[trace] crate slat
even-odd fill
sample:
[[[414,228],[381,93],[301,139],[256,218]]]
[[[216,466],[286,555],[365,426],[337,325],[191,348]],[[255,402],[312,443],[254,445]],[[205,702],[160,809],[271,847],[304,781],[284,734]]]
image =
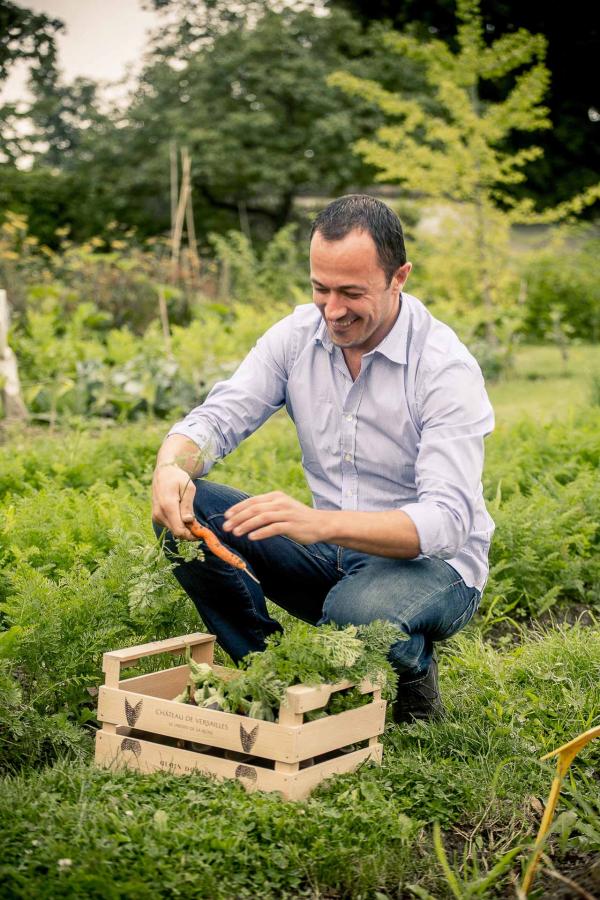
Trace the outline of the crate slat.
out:
[[[331,694],[354,686],[353,682],[347,679],[333,684],[326,684],[314,686],[304,685],[297,685],[287,688],[285,705],[294,713],[302,713],[312,711],[326,706],[329,701]],[[361,693],[368,693],[373,691],[378,687],[368,680],[364,680],[357,687]]]
[[[119,725],[128,725],[144,731],[204,743],[227,749],[247,752],[251,749],[254,754],[269,759],[292,762],[297,759],[296,743],[298,728],[278,724],[180,703],[104,686],[99,689],[98,717],[101,721]]]
[[[134,662],[142,658],[166,652],[183,652],[187,647],[191,647],[201,644],[214,644],[215,639],[213,635],[202,633],[194,633],[185,635],[112,651],[104,654],[104,661],[118,661],[121,665]]]
[[[129,691],[148,696],[171,700],[183,691],[189,680],[189,667],[187,664],[169,669],[130,678],[119,681],[119,690]]]
[[[301,760],[320,755],[342,747],[362,741],[383,733],[385,725],[386,702],[379,700],[351,710],[303,724],[300,728],[298,736],[297,751]]]
[[[96,735],[96,764],[116,769],[129,768],[144,773],[149,773],[161,770],[178,774],[187,774],[194,772],[223,779],[236,779],[248,790],[279,791],[286,799],[297,800],[306,798],[314,787],[333,774],[353,771],[365,760],[381,761],[382,745],[364,748],[345,754],[291,774],[268,769],[261,766],[237,762],[183,749],[166,747],[156,743],[101,731]]]
[[[354,771],[363,763],[369,761],[381,765],[383,750],[383,744],[377,744],[344,754],[302,770],[298,773],[297,780],[290,788],[287,797],[293,800],[300,800],[305,799],[310,795],[311,791],[326,779],[336,774],[350,773]]]

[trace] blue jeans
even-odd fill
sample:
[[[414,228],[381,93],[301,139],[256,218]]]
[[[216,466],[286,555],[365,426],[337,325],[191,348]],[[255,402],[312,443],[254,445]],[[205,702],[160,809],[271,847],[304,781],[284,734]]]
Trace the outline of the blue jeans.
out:
[[[342,625],[367,623],[379,619],[392,621],[410,638],[394,644],[390,649],[389,659],[403,681],[411,681],[427,671],[433,654],[433,644],[458,632],[471,618],[479,605],[480,593],[476,588],[466,586],[459,573],[441,558],[425,558],[410,560],[381,557],[322,542],[302,546],[284,535],[255,541],[223,531],[224,511],[249,495],[225,485],[199,479],[194,482],[196,489],[194,509],[198,521],[210,527],[222,541],[244,558],[260,585],[207,550],[205,560],[179,561],[173,536],[167,531],[164,550],[175,561],[174,574],[192,600],[206,625],[234,660],[238,661],[249,652],[264,649],[265,637],[282,629],[267,611],[265,596],[297,618],[316,625],[332,622]],[[153,525],[158,536],[164,531],[163,526]]]

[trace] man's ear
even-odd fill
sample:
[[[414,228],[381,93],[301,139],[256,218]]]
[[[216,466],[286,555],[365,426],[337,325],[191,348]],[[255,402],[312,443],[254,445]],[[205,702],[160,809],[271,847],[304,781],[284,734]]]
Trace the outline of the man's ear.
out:
[[[401,290],[406,282],[412,269],[412,263],[408,261],[405,264],[397,269],[393,277],[393,284],[396,289]]]

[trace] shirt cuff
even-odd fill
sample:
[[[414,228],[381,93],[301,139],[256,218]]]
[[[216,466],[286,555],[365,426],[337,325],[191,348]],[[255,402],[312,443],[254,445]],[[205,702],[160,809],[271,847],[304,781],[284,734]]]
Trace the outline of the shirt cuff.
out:
[[[455,548],[449,548],[448,536],[444,527],[443,516],[439,507],[431,502],[418,502],[405,505],[399,508],[414,522],[418,535],[422,556],[437,557],[448,559],[453,558],[457,552]]]
[[[218,457],[216,449],[216,444],[212,435],[206,432],[200,432],[195,428],[182,422],[174,425],[167,434],[167,437],[176,434],[184,436],[196,444],[203,457],[203,462],[201,470],[196,477],[201,477],[207,474],[213,466]]]

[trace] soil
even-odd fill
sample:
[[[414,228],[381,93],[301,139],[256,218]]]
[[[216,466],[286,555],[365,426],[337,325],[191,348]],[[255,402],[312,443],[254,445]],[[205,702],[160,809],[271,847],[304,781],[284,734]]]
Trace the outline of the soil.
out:
[[[573,884],[566,884],[552,874],[552,869],[542,863],[535,879],[533,890],[538,891],[543,889],[539,900],[566,900],[572,898],[581,898],[586,896],[579,888],[587,892],[587,895],[600,900],[600,853],[582,854],[573,851],[568,853],[560,860],[553,860],[554,871],[569,879]]]
[[[510,643],[517,645],[522,642],[522,637],[533,631],[545,630],[562,625],[572,625],[578,623],[586,627],[598,626],[600,622],[600,610],[587,604],[571,602],[567,605],[552,608],[537,618],[525,620],[517,626],[507,621],[498,623],[485,631],[484,638],[494,645],[503,645]]]

